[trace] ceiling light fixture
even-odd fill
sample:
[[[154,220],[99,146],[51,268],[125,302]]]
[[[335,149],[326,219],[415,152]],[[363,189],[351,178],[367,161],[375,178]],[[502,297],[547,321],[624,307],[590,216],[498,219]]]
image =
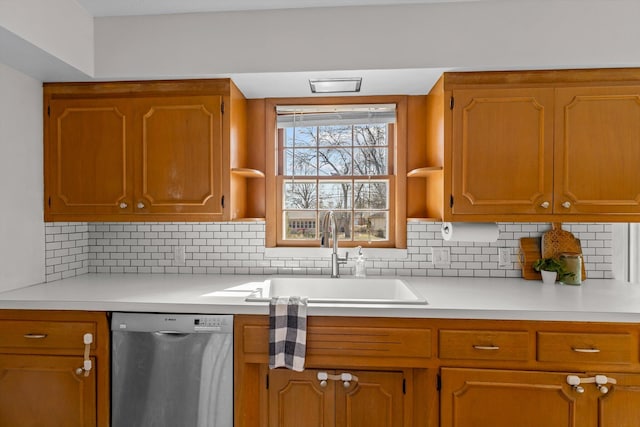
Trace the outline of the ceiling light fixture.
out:
[[[359,92],[361,86],[362,78],[338,78],[316,79],[310,79],[309,82],[312,93],[336,93],[355,92]]]

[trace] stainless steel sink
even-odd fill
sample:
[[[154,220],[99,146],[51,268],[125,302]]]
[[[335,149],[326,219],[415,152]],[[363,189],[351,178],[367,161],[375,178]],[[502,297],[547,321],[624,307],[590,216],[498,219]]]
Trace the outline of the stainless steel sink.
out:
[[[309,303],[345,304],[427,304],[427,300],[415,292],[411,286],[402,280],[391,278],[373,278],[365,279],[343,278],[303,277],[288,277],[286,278],[274,278],[265,280],[263,286],[259,287],[245,299],[250,302],[268,301],[277,296],[301,296],[308,297]]]

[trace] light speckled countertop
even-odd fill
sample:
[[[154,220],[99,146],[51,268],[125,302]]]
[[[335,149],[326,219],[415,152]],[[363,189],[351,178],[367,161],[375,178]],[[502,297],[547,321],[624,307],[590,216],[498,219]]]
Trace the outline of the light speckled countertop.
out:
[[[640,286],[614,280],[587,280],[580,286],[544,285],[539,281],[529,281],[520,279],[472,278],[402,278],[429,301],[427,306],[374,305],[358,304],[349,305],[310,304],[308,315],[338,316],[447,318],[624,322],[640,322]],[[250,303],[245,301],[246,296],[268,277],[258,276],[205,275],[132,275],[89,274],[50,283],[40,284],[0,293],[0,309],[37,309],[195,313],[214,314],[268,314],[268,303]]]

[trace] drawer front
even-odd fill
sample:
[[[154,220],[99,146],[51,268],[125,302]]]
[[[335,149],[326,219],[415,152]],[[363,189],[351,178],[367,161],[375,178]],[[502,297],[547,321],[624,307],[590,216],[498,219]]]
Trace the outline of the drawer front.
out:
[[[538,348],[538,360],[544,362],[588,362],[622,364],[630,364],[637,359],[633,346],[633,338],[631,334],[619,333],[573,333],[551,332],[538,332],[537,336]]]
[[[402,328],[354,327],[313,327],[308,329],[307,348],[308,355],[334,355],[339,356],[390,357],[427,358],[431,357],[431,330]]]
[[[525,331],[502,331],[480,330],[439,330],[439,355],[441,359],[487,360],[524,361],[528,360],[529,350],[529,333]]]
[[[84,348],[83,336],[87,333],[93,334],[93,338],[92,349],[95,348],[96,334],[96,324],[91,322],[28,321],[14,320],[2,320],[0,323],[0,335],[2,339],[0,342],[0,349],[4,348],[41,349],[73,349],[82,352]]]
[[[334,327],[314,326],[307,329],[306,356],[344,356],[418,358],[431,358],[431,331],[426,329],[362,327]],[[245,354],[268,354],[269,331],[267,326],[251,325],[244,325],[243,330],[243,336],[242,349]]]

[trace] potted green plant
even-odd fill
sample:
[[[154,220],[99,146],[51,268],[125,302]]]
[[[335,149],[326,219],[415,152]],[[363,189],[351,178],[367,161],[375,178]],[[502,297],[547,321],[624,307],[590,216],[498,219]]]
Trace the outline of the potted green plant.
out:
[[[543,283],[551,284],[555,283],[558,279],[562,278],[567,273],[565,269],[564,263],[560,260],[556,258],[540,258],[534,262],[533,267],[534,270],[540,272],[542,276]]]

